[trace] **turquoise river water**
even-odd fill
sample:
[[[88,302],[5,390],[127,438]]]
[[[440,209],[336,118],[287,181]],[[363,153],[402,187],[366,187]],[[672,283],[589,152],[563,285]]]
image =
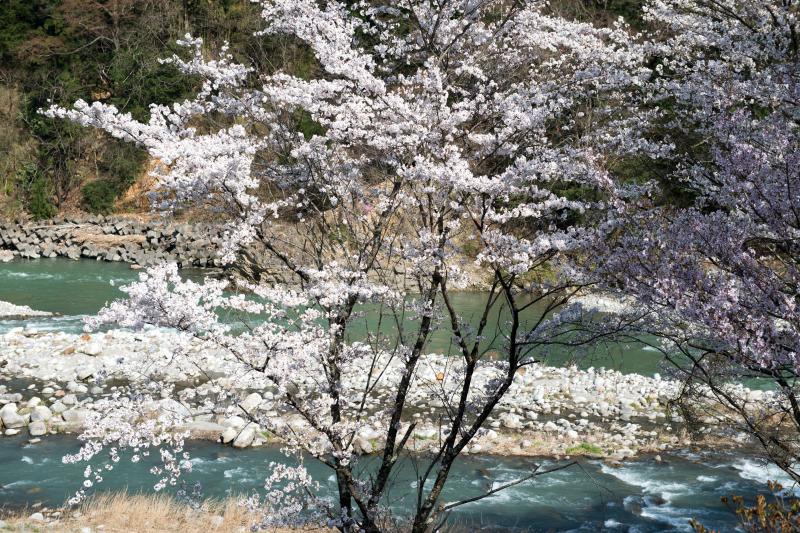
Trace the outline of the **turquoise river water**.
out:
[[[736,517],[720,502],[721,495],[740,494],[751,500],[766,489],[764,483],[771,478],[789,484],[780,471],[768,467],[747,456],[718,453],[696,453],[688,452],[664,455],[661,462],[647,456],[615,468],[596,460],[582,460],[579,465],[513,487],[483,500],[460,507],[452,519],[464,531],[613,531],[630,532],[691,531],[687,520],[695,517],[707,526],[723,531],[733,531]],[[96,312],[104,303],[122,295],[117,287],[136,278],[137,274],[126,265],[91,261],[39,260],[0,264],[0,300],[58,313],[54,318],[0,321],[0,333],[22,326],[42,330],[81,331],[83,316]],[[38,502],[51,506],[60,504],[79,487],[85,465],[62,464],[62,456],[76,451],[80,443],[71,436],[50,436],[33,445],[21,436],[0,438],[0,506],[26,506]],[[189,447],[194,469],[184,478],[187,485],[201,487],[204,498],[256,492],[261,486],[270,461],[283,459],[275,448],[230,449],[210,442],[192,442]],[[462,459],[452,476],[443,500],[450,501],[480,494],[496,484],[502,484],[526,475],[539,458],[469,456]],[[582,366],[607,366],[623,371],[650,374],[659,370],[657,355],[638,346],[619,345],[577,361]],[[120,461],[98,490],[150,491],[154,482],[145,465]],[[405,465],[395,482],[391,500],[399,515],[408,509],[415,485],[412,465]],[[478,310],[480,294],[459,294],[455,302],[466,315]],[[326,491],[336,488],[330,473],[312,462],[310,470]],[[450,340],[443,334],[433,340],[432,349],[445,351]],[[548,361],[553,364],[572,362],[569,354],[553,354]],[[368,309],[364,309],[364,329],[372,327]],[[369,468],[370,459],[364,459],[364,468]]]
[[[137,279],[138,272],[129,268],[128,264],[103,262],[90,260],[74,261],[63,259],[37,259],[0,264],[0,300],[20,305],[28,305],[34,309],[56,313],[58,316],[31,319],[22,324],[17,320],[0,320],[0,334],[21,325],[42,331],[58,331],[79,332],[83,331],[83,318],[98,311],[105,303],[124,296],[119,287]],[[549,364],[562,365],[574,363],[586,369],[590,366],[612,368],[620,371],[650,375],[660,371],[658,352],[646,346],[633,344],[611,344],[597,347],[590,353],[583,354],[579,357],[569,350],[554,350],[542,357]],[[465,318],[477,324],[486,298],[482,293],[461,292],[453,295],[453,303]],[[375,331],[378,327],[375,310],[368,306],[359,310],[360,318],[354,319],[353,330],[355,335],[362,336],[367,331]],[[496,338],[497,345],[502,344],[506,323],[502,309],[490,316],[487,338]],[[443,330],[435,333],[429,347],[430,351],[445,353],[452,349],[451,334]],[[196,280],[202,279],[202,271],[188,270],[183,275]],[[539,317],[533,307],[526,318],[531,322]],[[388,335],[392,335],[387,319],[380,328]]]

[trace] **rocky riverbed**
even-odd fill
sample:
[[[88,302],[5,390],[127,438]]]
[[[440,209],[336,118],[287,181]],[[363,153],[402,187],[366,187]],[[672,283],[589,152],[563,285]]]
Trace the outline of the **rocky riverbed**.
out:
[[[166,219],[142,220],[130,217],[101,216],[65,217],[36,222],[22,220],[0,223],[0,249],[4,249],[0,260],[9,260],[16,256],[33,259],[43,257],[66,257],[72,259],[86,258],[109,261],[121,261],[143,266],[164,261],[176,262],[183,267],[209,267],[217,265],[216,252],[223,238],[223,225],[202,223],[180,223]]]
[[[186,427],[193,437],[211,439],[240,448],[263,445],[275,438],[274,428],[289,427],[296,433],[314,436],[301,416],[286,411],[269,389],[255,386],[256,380],[225,375],[220,352],[199,344],[186,347],[196,365],[174,358],[173,348],[181,342],[177,333],[153,328],[139,332],[119,330],[84,335],[33,331],[17,327],[0,338],[0,408],[3,434],[14,435],[26,430],[34,438],[50,433],[79,431],[99,400],[152,377],[178,385],[180,402],[170,398],[154,401],[149,408],[154,412],[170,410],[188,415]],[[580,454],[602,456],[617,460],[645,452],[655,452],[694,445],[679,417],[669,416],[668,403],[678,392],[677,384],[669,380],[601,369],[558,368],[535,364],[520,372],[515,383],[486,426],[486,431],[466,450],[471,453],[566,456]],[[448,367],[446,357],[432,354],[424,359],[410,396],[409,408],[416,425],[409,447],[419,451],[435,446],[442,437],[437,424],[444,407],[433,391],[442,384],[441,369]],[[210,413],[200,405],[221,390],[227,391],[235,408],[244,416],[228,413]],[[356,453],[368,453],[380,446],[381,428],[365,427],[353,443]],[[704,437],[715,442],[724,437],[729,444],[735,444],[739,436],[729,434],[725,426],[710,415],[703,430]],[[392,381],[399,377],[400,365],[389,366],[383,386],[369,407],[379,410],[383,401],[389,401]],[[479,387],[494,375],[492,364],[479,369],[474,381]],[[754,390],[748,392],[754,400],[764,399],[771,393]],[[364,386],[355,375],[353,386]],[[262,426],[251,419],[270,421]]]

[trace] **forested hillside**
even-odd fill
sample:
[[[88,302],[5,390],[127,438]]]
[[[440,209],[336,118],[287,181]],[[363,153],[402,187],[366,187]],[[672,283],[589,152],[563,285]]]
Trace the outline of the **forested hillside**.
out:
[[[147,159],[144,153],[131,145],[63,121],[54,121],[36,112],[50,103],[68,104],[78,99],[110,103],[140,119],[147,117],[149,103],[168,104],[182,99],[196,89],[192,81],[158,60],[180,51],[174,42],[187,33],[203,38],[207,51],[215,52],[227,41],[235,54],[244,54],[265,72],[280,68],[311,76],[314,65],[310,54],[293,43],[253,35],[261,23],[257,8],[247,0],[5,0],[0,6],[0,210],[5,218],[26,212],[35,218],[47,218],[61,211],[79,209],[96,213],[144,208],[146,203],[139,191],[125,200],[124,193],[136,179],[146,174]],[[565,0],[551,7],[565,16],[603,23],[616,16],[624,16],[636,27],[638,14],[635,0]],[[299,130],[312,132],[314,127],[303,116],[297,118]]]
[[[191,93],[194,84],[170,66],[158,62],[176,51],[175,40],[188,33],[204,38],[210,50],[218,49],[224,41],[232,41],[232,48],[265,63],[275,58],[262,38],[243,43],[235,41],[254,32],[259,22],[256,8],[245,0],[200,1],[196,0],[9,0],[0,4],[0,174],[2,209],[5,217],[25,210],[37,219],[50,216],[61,210],[79,208],[94,212],[106,212],[145,169],[147,157],[136,148],[63,121],[55,121],[36,113],[50,102],[64,103],[82,99],[110,103],[138,118],[147,118],[149,103],[172,103]]]

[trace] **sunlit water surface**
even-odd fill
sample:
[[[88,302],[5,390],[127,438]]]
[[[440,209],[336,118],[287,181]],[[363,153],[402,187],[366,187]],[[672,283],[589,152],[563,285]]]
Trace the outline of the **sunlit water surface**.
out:
[[[580,531],[627,531],[631,532],[690,531],[688,520],[692,517],[717,530],[728,531],[735,526],[735,517],[720,501],[720,496],[739,494],[751,499],[764,488],[766,479],[783,479],[781,473],[742,456],[715,454],[682,454],[666,456],[661,464],[648,457],[614,468],[590,459],[577,466],[514,487],[480,501],[457,508],[452,520],[465,530]],[[19,326],[45,331],[82,332],[84,317],[96,312],[106,303],[123,296],[118,287],[135,280],[139,274],[126,264],[52,259],[0,263],[0,300],[56,313],[56,317],[0,321],[0,334]],[[63,464],[61,457],[76,450],[80,443],[70,436],[50,436],[33,445],[21,437],[0,438],[0,503],[9,506],[25,506],[40,502],[51,506],[60,504],[78,488],[85,465]],[[214,443],[194,442],[189,447],[194,469],[183,478],[188,487],[200,486],[204,498],[250,493],[261,488],[270,461],[285,460],[274,448],[255,448],[234,451]],[[538,460],[534,458],[465,457],[454,470],[444,496],[445,502],[467,498],[527,474]],[[565,351],[548,353],[547,363],[558,365],[576,362],[580,367],[599,366],[650,375],[661,370],[656,352],[640,345],[618,344],[581,356]],[[122,460],[96,489],[107,490],[151,491],[154,481],[145,465]],[[404,464],[389,499],[399,516],[409,511],[415,488],[413,464]],[[466,317],[477,322],[483,301],[481,293],[458,293],[453,302]],[[354,329],[356,338],[377,327],[376,310],[364,307]],[[310,460],[310,469],[326,494],[332,494],[336,486],[328,470]],[[442,330],[435,335],[429,349],[445,353],[451,349],[450,334]],[[489,336],[497,336],[496,345],[501,346],[506,317],[502,313],[494,314]],[[202,272],[186,271],[184,275],[200,280]],[[369,468],[370,459],[364,459],[364,468]]]
[[[124,296],[119,287],[136,280],[140,274],[126,264],[91,260],[40,259],[15,261],[0,265],[0,300],[58,314],[54,317],[36,318],[21,322],[17,320],[0,320],[0,335],[15,327],[24,326],[42,331],[82,332],[84,317],[95,313],[105,304]],[[621,344],[603,344],[586,353],[560,348],[537,354],[546,363],[555,365],[576,364],[581,368],[596,367],[614,368],[623,372],[650,375],[661,371],[658,354],[653,348],[639,344],[625,343]],[[353,337],[361,340],[367,331],[374,332],[379,329],[388,338],[396,337],[396,326],[385,316],[378,325],[378,309],[373,306],[364,306],[358,309],[351,328]],[[453,295],[452,302],[467,322],[477,325],[481,316],[486,295],[478,292],[461,292]],[[508,317],[502,309],[498,309],[490,317],[485,335],[487,347],[501,349],[508,327]],[[430,352],[448,353],[453,350],[452,335],[447,329],[447,323],[442,323],[442,329],[435,332],[428,347]],[[538,309],[532,308],[524,317],[524,322],[532,324],[541,316]],[[195,280],[202,280],[203,272],[196,270],[184,270],[183,275]]]
[[[740,457],[718,454],[691,454],[666,455],[660,463],[651,458],[643,458],[615,468],[596,460],[581,461],[580,466],[562,470],[510,488],[485,499],[458,508],[451,520],[467,529],[541,531],[626,531],[630,532],[691,531],[687,520],[694,518],[719,531],[731,531],[735,524],[735,516],[719,501],[722,495],[739,494],[751,499],[764,488],[765,479],[783,479],[782,473]],[[83,477],[84,464],[63,464],[60,457],[77,450],[78,441],[68,436],[50,436],[33,445],[18,437],[0,439],[0,501],[9,506],[21,506],[39,502],[52,506],[60,504],[77,489]],[[190,493],[196,484],[205,499],[252,493],[262,488],[269,462],[287,460],[275,448],[255,448],[236,450],[205,442],[193,442],[188,447],[193,468],[183,479]],[[525,476],[540,462],[545,469],[555,463],[534,458],[472,456],[461,459],[452,473],[443,500],[449,502],[476,496],[491,488]],[[149,474],[146,461],[134,464],[123,458],[94,490],[151,491],[156,478]],[[399,517],[409,511],[415,492],[414,469],[408,461],[402,468],[388,499]],[[313,477],[321,483],[323,494],[334,494],[335,482],[329,470],[312,460],[308,464]],[[370,459],[363,459],[364,468],[369,468]]]

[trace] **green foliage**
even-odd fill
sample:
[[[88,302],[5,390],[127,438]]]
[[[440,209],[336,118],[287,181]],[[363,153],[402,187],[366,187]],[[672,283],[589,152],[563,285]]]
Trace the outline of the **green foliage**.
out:
[[[53,103],[67,105],[78,99],[110,103],[140,120],[148,120],[150,103],[168,104],[190,96],[197,88],[198,80],[186,77],[171,65],[163,65],[158,60],[179,51],[174,41],[193,28],[184,26],[183,21],[201,12],[218,9],[213,3],[172,0],[120,0],[107,4],[93,0],[4,0],[0,5],[0,62],[3,68],[2,89],[20,93],[20,107],[16,115],[0,122],[0,137],[14,139],[16,144],[27,146],[28,162],[33,167],[17,173],[12,181],[14,191],[7,191],[37,218],[52,216],[57,208],[71,204],[73,198],[94,211],[108,210],[116,197],[130,185],[146,160],[138,151],[125,144],[62,120],[54,120],[40,115],[39,110]],[[210,26],[207,36],[212,43],[221,43],[219,24]],[[258,12],[244,0],[232,0],[218,4],[246,6],[251,16]],[[82,180],[93,175],[101,184],[82,188]],[[0,158],[12,157],[9,150],[0,151]],[[218,15],[216,22],[226,20]]]
[[[106,101],[132,114],[137,120],[146,121],[149,117],[149,107],[151,103],[166,105],[187,98],[197,88],[199,81],[183,74],[174,66],[161,64],[157,61],[158,57],[170,55],[173,51],[157,53],[155,50],[128,49],[118,51],[110,60],[107,73],[110,96]]]
[[[1,0],[0,5],[0,63],[3,75],[0,88],[20,92],[20,109],[14,118],[2,117],[0,139],[13,139],[13,147],[25,147],[23,163],[31,163],[35,170],[18,175],[12,170],[3,185],[15,200],[40,218],[60,207],[77,203],[94,211],[107,211],[141,172],[146,159],[130,146],[65,121],[45,118],[38,111],[52,102],[66,106],[78,99],[107,102],[143,121],[148,118],[150,103],[167,104],[187,98],[198,88],[199,80],[182,75],[174,66],[161,64],[158,59],[186,52],[174,42],[188,32],[203,38],[208,52],[212,53],[228,40],[233,56],[267,74],[282,70],[308,80],[318,75],[320,67],[310,46],[286,35],[253,36],[263,26],[258,7],[247,0],[116,0],[110,3],[93,0]],[[641,0],[552,0],[550,9],[564,16],[605,24],[621,16],[635,27],[641,25]],[[620,162],[611,170],[622,179],[640,181],[670,174],[662,161],[628,160]],[[326,130],[307,113],[299,111],[294,114],[295,130],[310,138]],[[554,186],[554,192],[571,199],[593,200],[597,194],[591,190],[567,184]],[[693,192],[684,190],[680,183],[666,183],[667,203],[684,204],[693,202]],[[9,148],[0,151],[0,157],[14,162],[0,167],[19,169],[21,148],[12,156]],[[200,132],[222,117],[207,117],[207,121],[198,120],[196,126]],[[582,214],[565,213],[565,225]],[[402,34],[411,28],[400,27],[395,30]],[[510,206],[525,199],[511,198]],[[370,35],[359,35],[368,44]],[[502,9],[488,17],[502,15]],[[413,62],[406,67],[413,72]]]
[[[101,179],[87,183],[81,188],[82,197],[82,207],[91,213],[100,214],[105,214],[110,213],[113,209],[114,203],[120,191],[117,183],[107,179]]]
[[[18,176],[18,180],[24,191],[24,198],[27,209],[33,218],[38,220],[52,217],[56,214],[57,209],[52,200],[53,193],[51,184],[39,171],[35,165],[30,164],[24,166],[21,170]]]
[[[602,448],[592,444],[583,442],[579,445],[565,449],[565,453],[568,455],[585,455],[600,456],[604,455]]]
[[[683,183],[668,179],[674,171],[674,162],[666,159],[656,160],[641,156],[626,158],[618,161],[612,166],[611,171],[621,182],[642,184],[651,181],[660,183],[661,197],[657,200],[663,204],[685,207],[695,204],[696,192],[688,188]]]
[[[480,243],[475,239],[468,239],[462,243],[461,248],[464,255],[471,258],[476,259],[481,250]]]
[[[551,5],[552,9],[562,16],[600,24],[606,24],[615,19],[622,17],[635,29],[640,29],[644,27],[642,7],[644,3],[642,0],[552,0]]]
[[[592,0],[592,3],[598,8],[606,11],[613,15],[625,18],[625,20],[635,26],[642,24],[642,8],[643,2],[640,0]]]
[[[142,166],[146,160],[146,152],[130,144],[120,141],[116,141],[107,147],[102,158],[98,163],[98,167],[101,173],[112,178],[124,188],[126,188],[133,183],[136,177],[141,170]]]
[[[146,153],[132,145],[117,141],[107,147],[97,166],[101,176],[108,176],[85,184],[81,189],[82,198],[81,207],[92,213],[99,214],[106,214],[113,211],[115,201],[134,181],[146,158]]]
[[[310,139],[315,135],[321,135],[325,133],[325,129],[318,123],[314,121],[309,113],[305,110],[296,111],[297,119],[297,130],[303,134],[306,139]]]

